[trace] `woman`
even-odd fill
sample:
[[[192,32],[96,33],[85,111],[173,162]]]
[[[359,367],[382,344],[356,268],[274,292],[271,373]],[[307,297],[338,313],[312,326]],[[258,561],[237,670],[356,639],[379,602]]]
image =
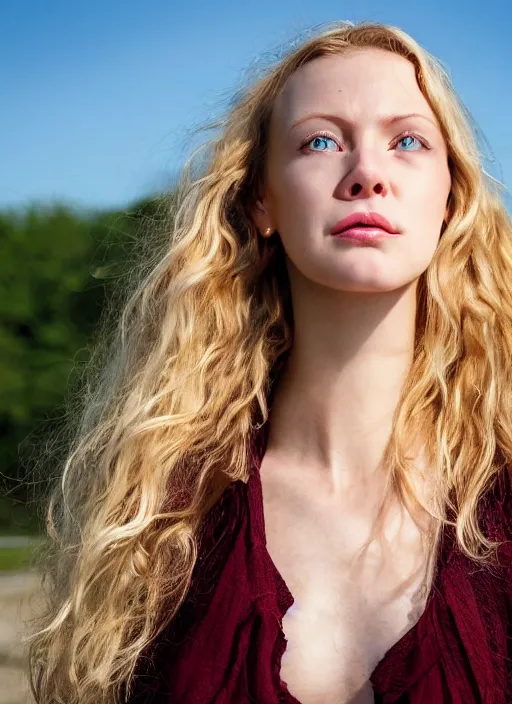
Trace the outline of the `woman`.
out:
[[[402,30],[374,23],[338,23],[294,49],[240,96],[226,118],[204,173],[191,183],[184,177],[169,243],[126,302],[103,374],[86,399],[80,429],[49,507],[48,523],[56,554],[46,567],[48,605],[31,640],[31,673],[37,703],[176,702],[188,704],[426,702],[512,702],[512,505],[510,488],[512,357],[512,223],[492,182],[485,176],[465,113],[440,65]]]

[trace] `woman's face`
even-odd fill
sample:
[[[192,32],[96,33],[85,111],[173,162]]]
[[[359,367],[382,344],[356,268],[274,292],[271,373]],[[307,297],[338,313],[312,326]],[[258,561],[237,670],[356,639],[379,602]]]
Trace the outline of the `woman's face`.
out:
[[[435,115],[418,87],[413,65],[401,56],[383,50],[369,49],[346,55],[322,57],[303,66],[290,77],[276,100],[271,119],[265,178],[265,190],[252,215],[261,233],[268,227],[278,230],[291,267],[308,279],[322,285],[343,291],[364,292],[389,291],[406,285],[417,279],[428,267],[438,243],[451,185],[446,146]],[[399,237],[379,239],[366,246],[331,236],[333,226],[349,214],[372,211],[381,214],[401,233]]]

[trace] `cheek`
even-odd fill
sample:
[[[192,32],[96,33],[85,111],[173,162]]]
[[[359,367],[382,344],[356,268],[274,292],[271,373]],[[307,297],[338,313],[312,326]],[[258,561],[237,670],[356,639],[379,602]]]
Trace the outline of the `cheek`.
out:
[[[332,187],[330,187],[330,178],[329,171],[326,167],[314,170],[295,163],[288,166],[280,172],[279,176],[274,179],[272,188],[276,210],[279,214],[296,220],[303,217],[304,212],[311,213],[313,207],[316,212],[321,212],[324,206],[332,196]]]
[[[402,205],[408,210],[408,218],[410,225],[416,229],[422,230],[434,228],[440,229],[444,216],[451,183],[449,171],[438,168],[429,173],[425,174],[425,178],[412,180],[404,192],[406,198]]]

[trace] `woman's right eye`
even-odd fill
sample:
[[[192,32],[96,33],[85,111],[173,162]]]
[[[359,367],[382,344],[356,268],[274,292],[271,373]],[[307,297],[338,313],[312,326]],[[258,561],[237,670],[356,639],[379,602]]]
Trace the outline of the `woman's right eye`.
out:
[[[328,135],[324,134],[319,134],[309,138],[301,145],[301,149],[303,149],[309,145],[313,145],[313,148],[308,151],[327,151],[321,148],[324,143],[330,142],[337,147],[339,146],[337,142],[333,138]]]

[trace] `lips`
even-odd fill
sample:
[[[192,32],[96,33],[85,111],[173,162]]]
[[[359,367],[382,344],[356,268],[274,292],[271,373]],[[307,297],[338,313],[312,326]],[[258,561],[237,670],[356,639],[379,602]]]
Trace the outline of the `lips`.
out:
[[[355,226],[379,228],[391,234],[399,234],[400,232],[397,228],[393,227],[389,221],[383,216],[375,212],[356,212],[339,221],[333,228],[331,231],[331,235],[339,234],[345,230]]]

